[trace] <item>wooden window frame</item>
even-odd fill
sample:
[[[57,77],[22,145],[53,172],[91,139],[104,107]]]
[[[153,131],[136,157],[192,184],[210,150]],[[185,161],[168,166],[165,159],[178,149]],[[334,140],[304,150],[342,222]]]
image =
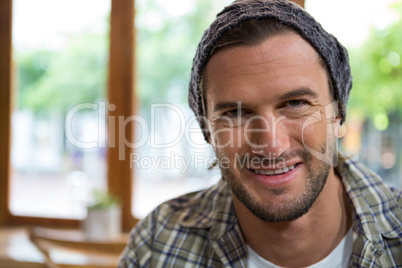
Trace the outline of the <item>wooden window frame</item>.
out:
[[[1,0],[0,5],[0,49],[0,124],[1,128],[0,147],[0,225],[33,225],[60,226],[74,228],[79,228],[80,220],[37,217],[16,216],[11,213],[9,208],[10,188],[10,157],[12,101],[13,86],[12,42],[12,0]],[[136,101],[134,92],[135,76],[134,63],[135,47],[135,32],[134,21],[135,15],[134,0],[111,0],[109,61],[108,72],[108,102],[117,106],[115,111],[109,112],[109,116],[122,116],[126,118],[134,114]],[[124,142],[116,139],[117,146],[108,149],[108,171],[107,175],[108,189],[112,194],[118,196],[122,202],[122,216],[123,230],[127,231],[138,221],[132,215],[132,197],[133,171],[130,167],[130,161],[131,148],[125,148],[125,155],[124,160],[119,160],[119,142]],[[116,137],[133,137],[134,133],[133,128],[124,128],[125,133],[120,133],[117,124],[113,130]]]
[[[2,40],[0,43],[0,125],[1,129],[0,144],[0,224],[6,222],[9,217],[8,213],[9,195],[10,154],[11,126],[12,97],[11,95],[12,81],[12,61],[11,57],[12,53],[12,0],[4,0],[0,2],[0,40]]]

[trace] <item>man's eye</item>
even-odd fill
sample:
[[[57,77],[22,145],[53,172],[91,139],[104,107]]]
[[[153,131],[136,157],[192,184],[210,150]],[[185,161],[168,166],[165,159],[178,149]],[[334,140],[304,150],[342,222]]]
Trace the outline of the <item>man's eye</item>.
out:
[[[298,107],[308,104],[306,101],[302,100],[291,100],[287,101],[285,106],[294,107]]]
[[[242,115],[242,110],[238,109],[233,109],[235,110],[230,110],[223,113],[223,116],[234,117],[238,117]]]

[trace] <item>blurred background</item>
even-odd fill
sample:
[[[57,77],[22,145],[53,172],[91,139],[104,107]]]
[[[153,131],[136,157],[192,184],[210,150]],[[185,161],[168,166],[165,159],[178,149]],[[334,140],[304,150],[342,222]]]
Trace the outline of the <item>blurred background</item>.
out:
[[[41,0],[13,0],[13,15],[14,111],[12,117],[11,171],[10,184],[10,210],[13,215],[83,220],[93,189],[106,189],[107,126],[106,99],[109,34],[110,0],[75,0],[63,1]],[[156,148],[148,142],[134,151],[143,161],[133,162],[132,214],[137,218],[142,218],[160,203],[183,193],[204,188],[216,182],[220,176],[217,170],[206,170],[214,154],[205,143],[187,104],[187,91],[192,59],[203,31],[223,7],[231,2],[222,0],[136,0],[136,93],[138,97],[138,113],[149,125],[148,133],[142,128],[137,128],[137,136],[150,135],[156,144],[165,144],[175,140],[176,131],[191,131],[191,137],[185,136],[168,148]],[[366,164],[382,176],[390,184],[400,188],[402,184],[402,157],[401,152],[402,122],[402,66],[400,60],[402,53],[402,1],[382,0],[342,0],[332,1],[306,0],[305,7],[325,28],[339,39],[349,50],[354,80],[347,115],[346,134],[339,143],[341,150]],[[66,137],[66,130],[76,140],[86,144],[96,141],[99,146],[78,146]],[[68,128],[65,124],[66,117],[79,104],[85,104],[72,115]],[[151,156],[166,163],[164,167],[153,168]],[[175,107],[153,106],[161,103],[169,103]],[[177,157],[183,160],[172,163],[167,160]],[[156,119],[151,126],[151,117]]]

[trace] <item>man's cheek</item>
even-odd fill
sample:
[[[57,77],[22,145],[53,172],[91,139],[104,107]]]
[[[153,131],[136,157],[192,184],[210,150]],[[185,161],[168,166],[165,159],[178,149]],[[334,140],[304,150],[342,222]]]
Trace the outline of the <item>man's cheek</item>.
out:
[[[220,128],[217,128],[212,130],[211,137],[213,142],[213,146],[218,149],[233,148],[237,148],[242,144],[241,133],[242,133],[240,128],[233,128],[224,127]]]

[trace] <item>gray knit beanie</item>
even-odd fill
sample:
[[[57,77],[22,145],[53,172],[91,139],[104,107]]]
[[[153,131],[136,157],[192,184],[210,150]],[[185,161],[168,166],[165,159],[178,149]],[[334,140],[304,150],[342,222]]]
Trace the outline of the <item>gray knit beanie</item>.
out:
[[[206,116],[203,111],[201,91],[200,83],[203,72],[211,56],[211,53],[218,40],[229,30],[238,26],[243,22],[248,20],[269,19],[274,19],[287,26],[294,29],[300,36],[310,43],[321,57],[326,65],[334,90],[333,95],[338,104],[338,114],[341,118],[341,123],[345,121],[347,103],[352,84],[352,80],[347,50],[339,43],[335,37],[325,31],[317,21],[298,5],[286,0],[237,0],[225,8],[222,12],[218,14],[215,20],[205,32],[198,46],[193,62],[189,87],[189,105],[197,117],[205,139],[208,140],[208,133],[204,120]]]

